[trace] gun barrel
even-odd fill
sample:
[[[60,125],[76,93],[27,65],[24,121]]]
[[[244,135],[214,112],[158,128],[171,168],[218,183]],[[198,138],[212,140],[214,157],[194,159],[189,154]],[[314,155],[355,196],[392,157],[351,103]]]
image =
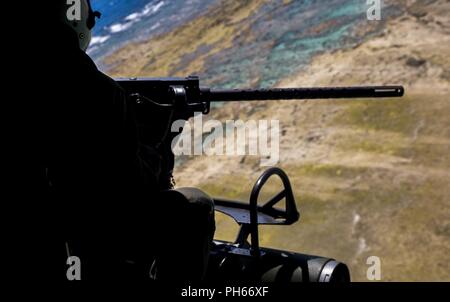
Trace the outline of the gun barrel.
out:
[[[312,99],[328,99],[351,98],[374,98],[397,97],[403,96],[404,92],[404,88],[401,86],[373,86],[369,87],[334,87],[312,88],[284,88],[262,89],[246,89],[242,90],[238,89],[202,89],[202,95],[206,97],[211,102],[245,101],[264,100],[289,100]]]

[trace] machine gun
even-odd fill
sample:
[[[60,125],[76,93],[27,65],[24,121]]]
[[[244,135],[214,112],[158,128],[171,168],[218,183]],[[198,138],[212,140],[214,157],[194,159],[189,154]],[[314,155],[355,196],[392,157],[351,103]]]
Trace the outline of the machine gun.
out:
[[[215,241],[211,252],[208,273],[208,280],[218,280],[222,281],[237,280],[300,282],[317,282],[350,281],[350,273],[346,265],[331,258],[307,255],[259,247],[258,225],[291,225],[299,220],[300,215],[297,210],[293,192],[288,176],[280,168],[271,168],[262,174],[254,186],[248,203],[215,198],[215,209],[233,218],[241,227],[235,242]],[[202,88],[198,77],[191,76],[186,78],[142,78],[118,79],[117,82],[138,105],[137,118],[143,126],[152,129],[153,133],[167,133],[167,124],[178,114],[186,119],[193,116],[194,112],[209,114],[212,102],[222,102],[268,100],[334,99],[402,97],[405,89],[399,86],[341,87],[268,89],[216,89]],[[262,206],[258,205],[258,196],[267,180],[273,176],[279,176],[285,188]],[[285,199],[285,208],[281,209],[274,207]],[[250,235],[251,241],[247,241]]]
[[[164,108],[169,108],[188,109],[192,112],[200,112],[207,115],[210,111],[210,104],[213,102],[219,102],[281,100],[324,99],[371,98],[402,97],[405,89],[401,86],[377,86],[343,87],[303,88],[283,88],[261,89],[213,89],[201,87],[199,78],[196,76],[190,76],[186,78],[139,78],[117,79],[117,81],[139,104],[144,105],[145,103]]]

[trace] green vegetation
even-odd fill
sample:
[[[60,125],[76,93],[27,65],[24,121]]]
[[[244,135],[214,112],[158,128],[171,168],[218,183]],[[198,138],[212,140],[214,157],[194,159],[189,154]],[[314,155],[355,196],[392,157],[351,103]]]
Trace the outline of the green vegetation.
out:
[[[367,130],[380,130],[397,132],[408,135],[408,134],[412,133],[417,125],[418,114],[414,109],[414,98],[409,97],[405,97],[401,100],[397,99],[377,100],[361,100],[355,101],[349,104],[349,109],[335,120],[339,124],[355,126]]]
[[[306,164],[296,168],[295,171],[301,175],[318,176],[327,177],[348,178],[352,178],[367,172],[368,169],[364,167],[352,167],[340,165],[326,164]]]

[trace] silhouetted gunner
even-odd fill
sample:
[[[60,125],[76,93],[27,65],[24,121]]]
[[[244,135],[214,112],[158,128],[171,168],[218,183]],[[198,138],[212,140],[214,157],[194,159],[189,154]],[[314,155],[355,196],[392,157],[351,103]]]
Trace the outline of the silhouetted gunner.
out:
[[[67,13],[71,5],[67,5],[65,0],[53,1],[51,27],[44,33],[51,38],[51,43],[44,46],[45,58],[36,58],[44,61],[46,74],[52,75],[51,86],[41,86],[35,95],[38,109],[34,130],[36,145],[33,150],[36,160],[34,164],[36,179],[30,182],[45,210],[40,223],[51,223],[46,236],[54,237],[55,248],[44,250],[57,256],[47,259],[49,266],[62,264],[60,268],[68,268],[65,262],[68,255],[78,256],[81,260],[82,279],[129,278],[149,278],[150,266],[156,256],[151,275],[161,280],[200,280],[204,274],[214,231],[213,205],[211,199],[200,191],[192,189],[169,190],[173,155],[168,147],[172,137],[166,137],[161,145],[153,145],[156,134],[145,128],[138,129],[134,116],[134,105],[114,81],[99,71],[85,52],[90,40],[90,32],[99,14],[92,11],[89,1],[81,1],[81,20],[68,20]],[[58,277],[66,278],[66,269],[55,271]]]

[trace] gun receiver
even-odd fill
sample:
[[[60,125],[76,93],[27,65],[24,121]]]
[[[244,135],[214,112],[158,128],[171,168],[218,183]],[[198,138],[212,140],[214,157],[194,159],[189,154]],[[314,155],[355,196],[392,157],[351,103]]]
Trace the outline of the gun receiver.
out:
[[[168,107],[175,106],[188,107],[193,111],[200,111],[205,114],[209,114],[211,102],[218,102],[268,100],[291,100],[314,99],[369,98],[400,97],[404,95],[404,88],[401,86],[373,86],[351,87],[330,87],[308,88],[284,88],[262,89],[212,89],[200,87],[200,81],[198,77],[194,76],[190,76],[186,78],[139,78],[117,79],[118,84],[124,88],[129,95],[135,97],[138,102],[150,101],[154,104]]]

